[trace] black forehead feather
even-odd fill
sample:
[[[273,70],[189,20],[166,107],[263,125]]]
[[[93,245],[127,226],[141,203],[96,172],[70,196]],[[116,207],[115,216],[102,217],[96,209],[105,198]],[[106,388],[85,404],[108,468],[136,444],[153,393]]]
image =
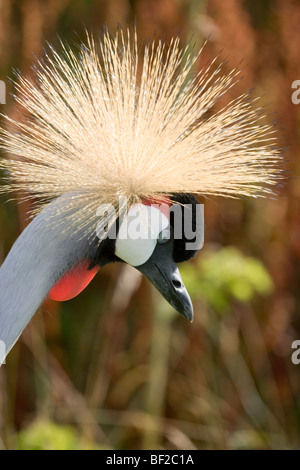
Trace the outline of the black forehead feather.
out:
[[[196,220],[196,209],[198,204],[200,203],[193,194],[175,194],[171,196],[172,201],[176,202],[182,206],[182,238],[174,240],[173,258],[176,263],[186,261],[194,257],[199,250],[186,250],[186,243],[190,243],[195,242],[197,235],[196,231],[197,227]],[[188,205],[192,211],[192,231],[196,233],[195,237],[192,239],[187,239],[184,234],[185,212],[183,208]],[[172,228],[174,229],[174,213],[171,211],[170,223]]]

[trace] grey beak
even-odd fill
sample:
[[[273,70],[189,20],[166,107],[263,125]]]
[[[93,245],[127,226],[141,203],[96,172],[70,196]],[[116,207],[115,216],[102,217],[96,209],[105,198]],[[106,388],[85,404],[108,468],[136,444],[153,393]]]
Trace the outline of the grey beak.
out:
[[[193,321],[193,308],[191,300],[186,288],[183,282],[177,266],[172,257],[173,247],[173,241],[171,240],[164,244],[158,244],[149,260],[141,266],[135,266],[139,271],[147,277],[174,309],[190,321]]]

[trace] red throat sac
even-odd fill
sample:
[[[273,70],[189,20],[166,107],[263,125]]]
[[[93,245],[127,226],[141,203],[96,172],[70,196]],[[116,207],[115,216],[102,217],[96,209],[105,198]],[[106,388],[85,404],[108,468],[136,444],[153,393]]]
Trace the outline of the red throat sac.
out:
[[[48,294],[48,297],[53,300],[60,301],[66,301],[71,299],[75,297],[83,291],[92,280],[99,270],[99,267],[97,266],[89,270],[90,260],[83,260],[77,264],[70,270],[64,274],[60,280],[52,287]]]

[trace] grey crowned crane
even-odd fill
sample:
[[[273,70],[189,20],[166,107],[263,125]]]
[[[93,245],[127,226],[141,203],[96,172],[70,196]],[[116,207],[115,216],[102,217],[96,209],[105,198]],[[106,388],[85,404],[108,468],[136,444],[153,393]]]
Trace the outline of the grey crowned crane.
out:
[[[8,353],[39,306],[47,296],[57,300],[66,300],[79,294],[93,278],[101,266],[114,261],[126,262],[141,271],[157,288],[171,305],[190,321],[193,317],[192,304],[177,267],[177,263],[192,258],[202,246],[204,229],[202,207],[194,195],[253,196],[270,194],[280,175],[278,167],[280,152],[276,147],[276,134],[247,93],[215,110],[216,103],[239,79],[239,70],[224,74],[214,59],[197,73],[193,72],[199,56],[187,45],[181,48],[179,37],[166,44],[160,41],[148,43],[140,55],[136,33],[119,31],[112,39],[106,32],[98,42],[89,36],[77,55],[66,45],[59,54],[52,48],[35,68],[35,83],[19,75],[16,83],[18,104],[24,111],[23,120],[15,121],[6,116],[7,124],[1,131],[1,147],[7,156],[0,161],[7,182],[1,187],[6,191],[19,191],[27,197],[32,197],[37,205],[33,219],[14,244],[0,270],[0,338]],[[190,227],[189,237],[184,231],[186,219]],[[3,352],[0,362],[6,357]]]

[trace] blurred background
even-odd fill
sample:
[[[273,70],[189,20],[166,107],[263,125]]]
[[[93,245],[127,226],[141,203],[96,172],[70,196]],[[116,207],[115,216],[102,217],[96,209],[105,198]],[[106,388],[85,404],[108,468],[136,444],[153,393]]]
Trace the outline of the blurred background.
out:
[[[292,363],[292,342],[300,338],[300,184],[298,178],[300,171],[300,106],[292,103],[292,82],[300,79],[300,0],[294,0],[41,0],[0,0],[0,77],[7,85],[7,101],[0,111],[16,117],[15,105],[9,94],[13,89],[8,80],[17,68],[26,76],[33,74],[31,67],[34,57],[41,57],[46,40],[59,49],[59,38],[76,44],[85,37],[85,28],[97,32],[104,23],[113,34],[118,25],[136,25],[140,41],[156,35],[168,40],[179,32],[184,40],[192,36],[197,48],[209,37],[203,57],[206,61],[222,51],[228,71],[242,61],[244,77],[227,96],[227,101],[254,87],[256,96],[261,96],[272,121],[279,120],[280,145],[288,147],[286,168],[293,176],[275,199],[257,200],[210,199],[205,203],[206,239],[204,247],[195,261],[182,266],[181,272],[195,306],[195,320],[191,325],[174,311],[136,270],[124,265],[106,266],[80,296],[66,303],[45,302],[7,358],[7,364],[0,369],[0,449],[272,449],[300,447],[300,366]],[[27,204],[19,205],[0,196],[0,265],[26,222]]]

